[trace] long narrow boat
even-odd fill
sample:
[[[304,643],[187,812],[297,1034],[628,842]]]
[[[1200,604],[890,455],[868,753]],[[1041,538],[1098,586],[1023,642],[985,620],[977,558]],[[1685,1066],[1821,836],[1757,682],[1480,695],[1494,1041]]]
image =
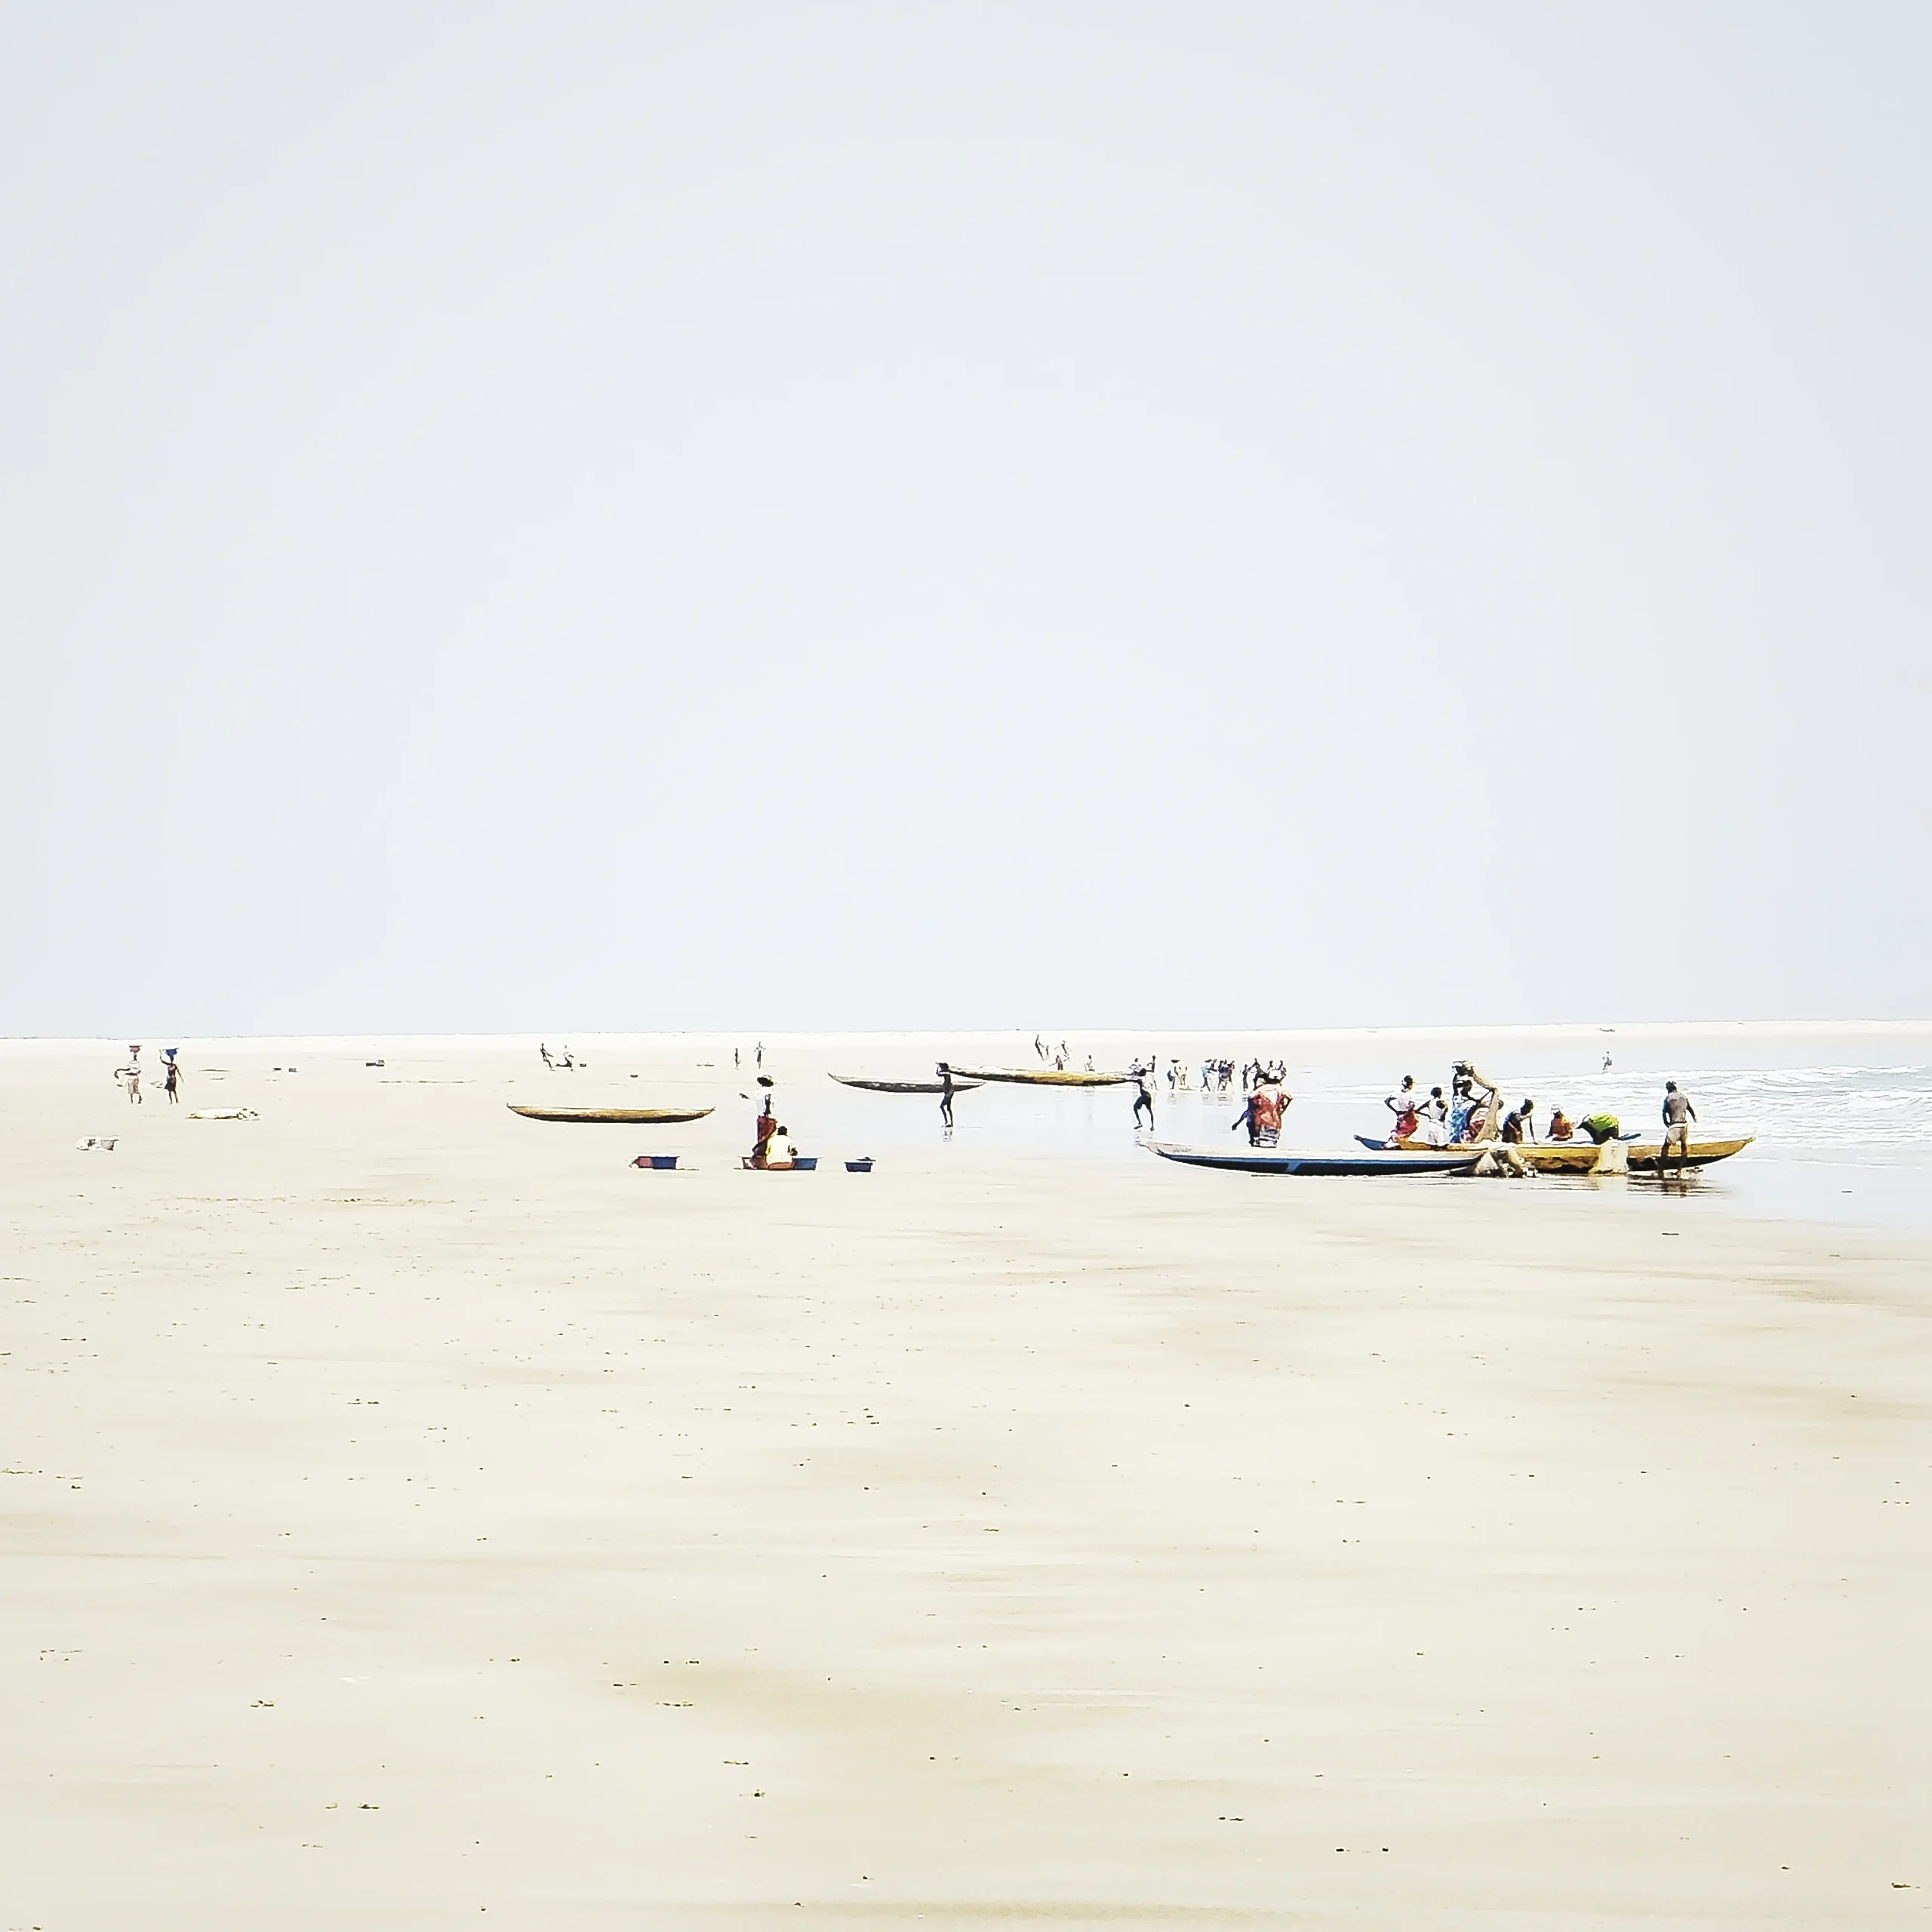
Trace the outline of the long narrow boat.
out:
[[[1481,1157],[1481,1149],[1430,1150],[1428,1153],[1367,1149],[1361,1152],[1300,1152],[1255,1149],[1225,1152],[1149,1142],[1149,1149],[1164,1158],[1184,1164],[1251,1174],[1315,1177],[1382,1177],[1398,1175],[1447,1174],[1469,1172]]]
[[[976,1084],[986,1082],[1066,1088],[1096,1088],[1126,1084],[1132,1076],[1124,1073],[1041,1069],[1005,1069],[974,1067],[955,1069],[960,1081],[970,1080]]]
[[[510,1104],[510,1111],[527,1118],[552,1123],[624,1124],[670,1124],[686,1123],[703,1118],[714,1111],[712,1108],[675,1109],[598,1108],[595,1107],[549,1108]]]
[[[879,1080],[831,1073],[829,1077],[849,1087],[865,1091],[894,1094],[937,1095],[944,1091],[943,1083],[937,1081],[902,1081]],[[983,1084],[980,1078],[954,1080],[952,1090],[956,1094],[974,1089]]]
[[[1464,1143],[1478,1152],[1506,1148],[1537,1172],[1548,1174],[1589,1174],[1595,1169],[1599,1150],[1596,1143],[1585,1137],[1576,1141]],[[1691,1143],[1684,1165],[1701,1166],[1730,1157],[1751,1143],[1753,1136],[1743,1138]],[[1628,1143],[1628,1163],[1632,1171],[1655,1171],[1660,1143]],[[1447,1151],[1418,1141],[1404,1141],[1389,1152],[1398,1158],[1411,1159],[1432,1156]],[[1359,1134],[1356,1140],[1367,1149],[1382,1149],[1385,1143]],[[1669,1165],[1674,1170],[1679,1163],[1674,1156]]]
[[[1747,1136],[1739,1139],[1690,1142],[1681,1164],[1701,1167],[1730,1157],[1751,1143],[1755,1137]],[[1658,1171],[1662,1143],[1633,1143],[1628,1146],[1629,1165],[1633,1172]],[[1680,1164],[1680,1158],[1675,1154],[1662,1166],[1664,1172],[1675,1171]]]

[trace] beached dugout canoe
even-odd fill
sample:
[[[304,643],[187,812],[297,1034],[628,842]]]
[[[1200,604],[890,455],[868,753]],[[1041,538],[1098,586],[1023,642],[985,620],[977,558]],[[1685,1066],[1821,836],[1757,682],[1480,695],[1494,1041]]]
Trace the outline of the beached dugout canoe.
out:
[[[624,1124],[669,1124],[685,1123],[702,1118],[715,1110],[709,1107],[692,1109],[656,1109],[583,1107],[549,1108],[508,1103],[512,1112],[527,1118],[553,1123]]]
[[[1730,1157],[1751,1143],[1755,1136],[1730,1140],[1689,1142],[1687,1154],[1681,1157],[1675,1152],[1663,1166],[1664,1172],[1675,1171],[1680,1164],[1703,1166]],[[1630,1143],[1628,1149],[1629,1165],[1632,1171],[1656,1171],[1659,1169],[1661,1143]]]
[[[1405,1158],[1427,1156],[1448,1151],[1474,1150],[1477,1153],[1506,1148],[1510,1153],[1519,1155],[1535,1171],[1540,1173],[1589,1174],[1595,1168],[1599,1153],[1598,1146],[1587,1137],[1567,1143],[1504,1143],[1501,1140],[1462,1144],[1461,1148],[1447,1149],[1419,1140],[1401,1141],[1395,1149],[1385,1149],[1384,1141],[1358,1134],[1357,1140],[1365,1149],[1384,1149]]]
[[[907,1081],[885,1081],[831,1073],[829,1076],[841,1084],[863,1091],[898,1094],[938,1095],[944,1091],[943,1084],[937,1080]],[[983,1083],[979,1079],[955,1078],[952,1091],[958,1093],[973,1090]]]
[[[1586,1137],[1568,1142],[1546,1142],[1464,1143],[1463,1148],[1444,1150],[1419,1141],[1405,1141],[1392,1152],[1401,1158],[1425,1158],[1445,1152],[1504,1150],[1521,1158],[1537,1173],[1589,1174],[1595,1168],[1599,1151],[1597,1144]],[[1753,1136],[1736,1139],[1690,1143],[1684,1165],[1702,1166],[1730,1157],[1751,1143]],[[1661,1143],[1627,1143],[1629,1164],[1632,1171],[1655,1171]],[[1383,1143],[1359,1134],[1356,1139],[1366,1149],[1380,1149]],[[1669,1166],[1674,1170],[1679,1163],[1674,1155]]]
[[[1324,1152],[1249,1148],[1223,1152],[1149,1142],[1147,1146],[1161,1158],[1179,1163],[1251,1174],[1311,1177],[1378,1177],[1466,1173],[1475,1165],[1484,1149],[1472,1147],[1413,1152],[1391,1150]]]
[[[955,1069],[955,1084],[967,1078],[977,1084],[986,1082],[1066,1088],[1096,1088],[1126,1084],[1132,1076],[1123,1073],[1040,1069],[1003,1069],[975,1067]]]

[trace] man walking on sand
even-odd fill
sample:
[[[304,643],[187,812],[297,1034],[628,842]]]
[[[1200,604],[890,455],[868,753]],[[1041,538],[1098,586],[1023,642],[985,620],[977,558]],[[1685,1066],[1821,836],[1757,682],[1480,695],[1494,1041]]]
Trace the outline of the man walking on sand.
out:
[[[117,1081],[125,1084],[131,1103],[144,1103],[140,1087],[142,1072],[138,1057],[141,1046],[137,1044],[130,1045],[131,1064],[115,1071],[114,1077]]]
[[[1662,1110],[1664,1134],[1659,1156],[1658,1173],[1662,1177],[1674,1146],[1678,1149],[1679,1171],[1688,1161],[1688,1128],[1697,1118],[1694,1106],[1674,1080],[1667,1081]]]

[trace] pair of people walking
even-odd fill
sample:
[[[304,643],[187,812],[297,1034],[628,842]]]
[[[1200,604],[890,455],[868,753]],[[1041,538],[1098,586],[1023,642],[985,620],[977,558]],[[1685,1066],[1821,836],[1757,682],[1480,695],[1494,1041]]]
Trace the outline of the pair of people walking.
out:
[[[143,1072],[140,1058],[142,1048],[139,1044],[130,1044],[128,1064],[115,1070],[113,1077],[125,1088],[131,1104],[145,1104],[142,1087]],[[178,1048],[164,1048],[162,1055],[163,1088],[171,1103],[178,1103],[180,1075],[177,1059]]]

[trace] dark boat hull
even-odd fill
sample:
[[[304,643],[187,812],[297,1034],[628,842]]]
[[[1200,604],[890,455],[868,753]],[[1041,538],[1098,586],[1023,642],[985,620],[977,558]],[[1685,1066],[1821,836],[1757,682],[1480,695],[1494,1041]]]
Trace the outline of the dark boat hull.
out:
[[[1445,1150],[1429,1155],[1365,1150],[1361,1154],[1284,1152],[1261,1149],[1238,1150],[1226,1153],[1149,1143],[1152,1152],[1177,1163],[1250,1174],[1316,1177],[1378,1177],[1466,1173],[1475,1165],[1482,1150]]]
[[[974,1081],[1057,1088],[1092,1088],[1128,1084],[1131,1076],[1121,1073],[1054,1069],[1006,1069],[977,1067],[960,1070],[960,1078]]]
[[[510,1104],[510,1110],[524,1117],[552,1123],[621,1124],[670,1124],[686,1123],[702,1118],[715,1110],[709,1107],[688,1109],[601,1108],[544,1108]]]

